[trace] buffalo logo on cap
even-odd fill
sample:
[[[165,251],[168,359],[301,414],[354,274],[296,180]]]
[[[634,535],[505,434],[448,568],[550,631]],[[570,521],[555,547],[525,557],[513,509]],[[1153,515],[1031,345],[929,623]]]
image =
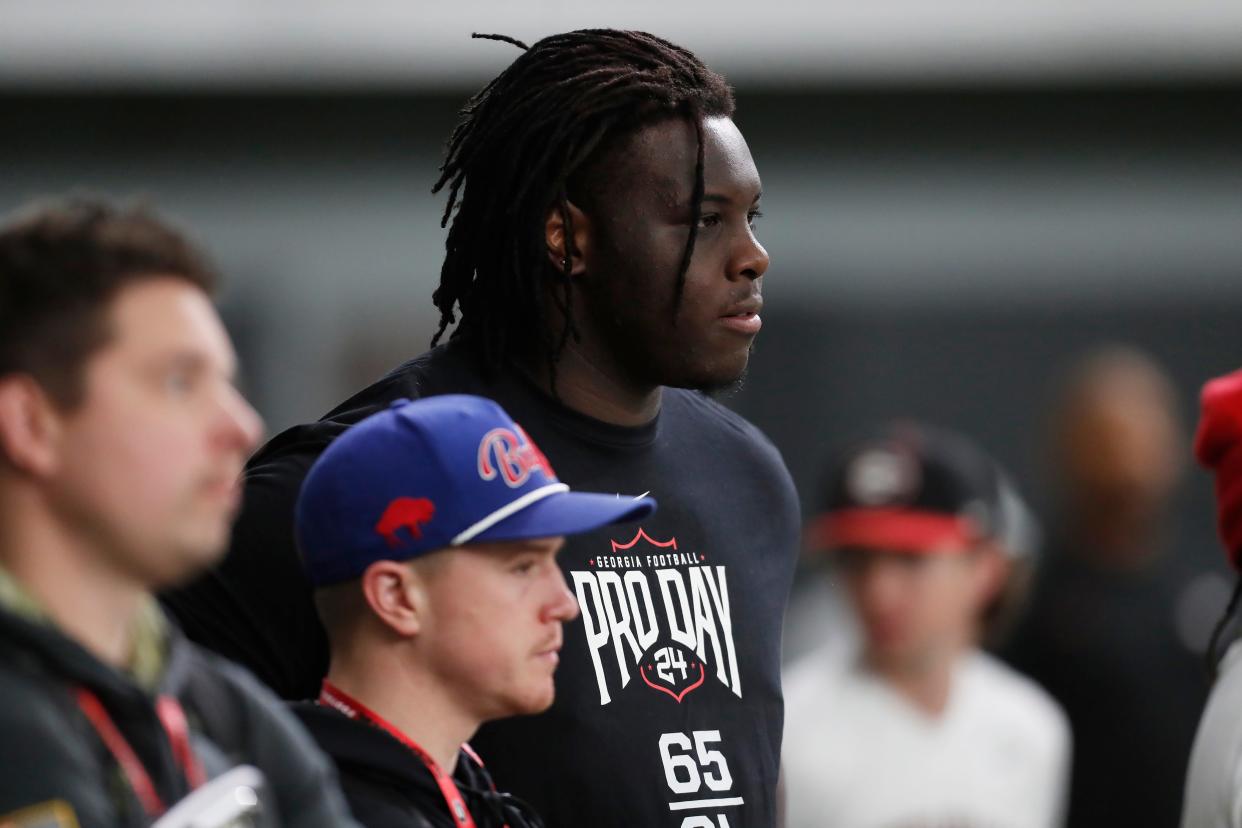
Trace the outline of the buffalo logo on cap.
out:
[[[489,481],[501,477],[509,487],[516,488],[524,484],[533,472],[540,470],[549,478],[555,479],[555,474],[547,459],[519,426],[516,431],[505,428],[494,428],[486,433],[479,445],[477,464],[480,477]]]
[[[910,500],[914,497],[921,482],[918,464],[910,454],[892,447],[872,448],[857,456],[850,465],[846,474],[846,484],[849,495],[855,502],[868,506],[877,506]]]
[[[405,528],[414,541],[422,538],[422,527],[431,520],[435,512],[434,502],[426,498],[397,497],[389,503],[380,519],[375,526],[375,531],[385,538],[390,548],[398,548],[407,543],[398,532]]]

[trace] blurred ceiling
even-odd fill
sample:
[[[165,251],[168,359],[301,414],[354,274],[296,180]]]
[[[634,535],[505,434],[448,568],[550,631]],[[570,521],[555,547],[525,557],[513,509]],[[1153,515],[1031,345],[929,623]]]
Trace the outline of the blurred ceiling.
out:
[[[553,32],[592,26],[648,29],[691,48],[742,86],[1017,84],[1209,81],[1242,77],[1242,2],[1235,0],[904,0],[803,3],[795,0],[718,0],[712,3],[663,0],[564,0],[420,2],[416,0],[198,0],[174,3],[145,0],[0,0],[0,85],[8,89],[87,90],[95,88],[436,90],[478,86],[511,60],[510,45],[470,41],[471,31],[501,32],[530,42]]]

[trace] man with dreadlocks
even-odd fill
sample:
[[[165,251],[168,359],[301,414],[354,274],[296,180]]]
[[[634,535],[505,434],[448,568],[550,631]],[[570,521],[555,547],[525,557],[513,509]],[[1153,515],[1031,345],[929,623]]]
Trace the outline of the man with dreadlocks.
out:
[[[773,825],[783,711],[779,669],[781,620],[792,576],[799,524],[795,493],[779,453],[754,427],[701,393],[739,380],[760,325],[761,288],[769,257],[754,235],[761,185],[750,151],[732,119],[735,101],[726,82],[688,51],[646,33],[590,30],[550,36],[530,46],[496,35],[524,52],[468,103],[452,136],[436,190],[447,189],[447,251],[434,299],[442,318],[433,348],[345,402],[320,421],[281,433],[250,461],[244,509],[230,556],[210,578],[167,598],[192,637],[244,663],[289,699],[315,696],[326,667],[325,644],[291,536],[293,508],[305,471],[335,436],[397,399],[465,392],[497,400],[546,453],[546,461],[522,450],[525,440],[490,433],[477,445],[477,474],[520,487],[543,461],[573,488],[657,497],[662,508],[635,527],[600,529],[569,538],[559,558],[581,615],[566,627],[554,705],[542,715],[487,724],[473,741],[500,786],[534,805],[549,825],[699,828]],[[450,340],[434,347],[455,322]]]

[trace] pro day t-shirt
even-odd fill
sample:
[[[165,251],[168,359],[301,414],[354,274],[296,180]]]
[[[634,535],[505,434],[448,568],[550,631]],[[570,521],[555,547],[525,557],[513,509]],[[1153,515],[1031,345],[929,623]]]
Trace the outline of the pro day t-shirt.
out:
[[[294,545],[291,518],[299,484],[319,452],[347,427],[396,399],[469,392],[497,400],[540,446],[561,480],[577,490],[656,497],[658,512],[643,521],[570,537],[558,558],[582,612],[566,626],[554,705],[547,713],[490,723],[472,741],[501,789],[530,802],[552,828],[582,825],[657,828],[768,828],[773,825],[783,719],[780,673],[781,622],[793,574],[799,525],[795,493],[785,466],[769,441],[748,422],[698,392],[665,388],[660,415],[644,427],[618,427],[588,418],[561,405],[514,372],[487,380],[462,342],[452,342],[415,359],[338,407],[320,422],[287,430],[264,447],[247,467],[245,502],[229,556],[215,572],[165,598],[192,638],[248,666],[287,699],[314,696],[326,668],[326,647]]]

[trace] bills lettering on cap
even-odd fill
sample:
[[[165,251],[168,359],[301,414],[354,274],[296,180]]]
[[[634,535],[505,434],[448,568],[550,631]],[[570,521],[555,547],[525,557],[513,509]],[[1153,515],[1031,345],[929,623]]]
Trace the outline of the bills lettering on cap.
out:
[[[314,586],[321,587],[359,577],[375,561],[404,560],[469,543],[498,543],[573,534],[643,517],[654,511],[655,501],[645,497],[630,501],[612,495],[574,492],[556,479],[550,463],[524,430],[494,401],[469,395],[440,395],[413,402],[403,402],[364,418],[337,436],[312,465],[302,486],[295,509],[296,531],[304,568]]]
[[[541,470],[549,478],[555,479],[555,475],[547,459],[519,426],[513,430],[506,428],[495,428],[486,433],[479,445],[477,462],[479,477],[490,482],[500,476],[511,489],[524,485],[534,471]]]

